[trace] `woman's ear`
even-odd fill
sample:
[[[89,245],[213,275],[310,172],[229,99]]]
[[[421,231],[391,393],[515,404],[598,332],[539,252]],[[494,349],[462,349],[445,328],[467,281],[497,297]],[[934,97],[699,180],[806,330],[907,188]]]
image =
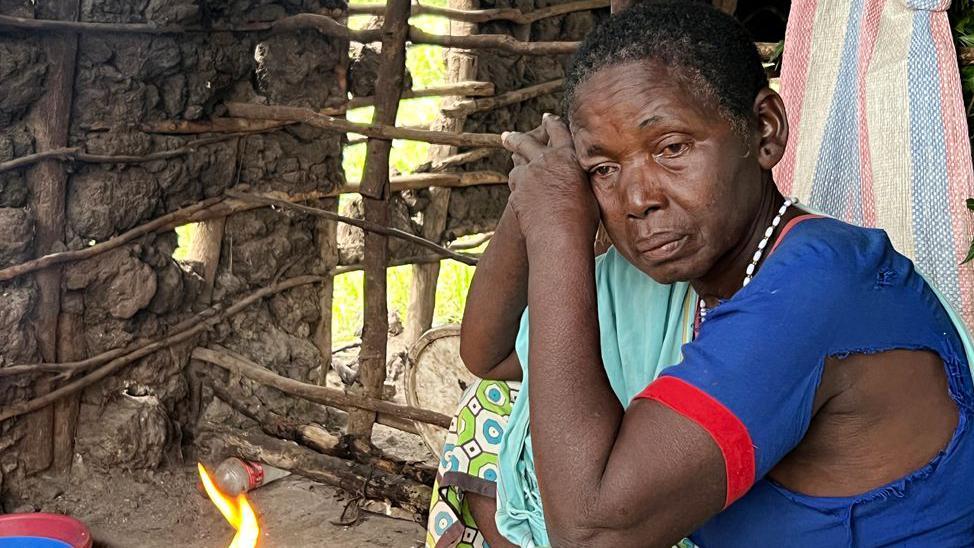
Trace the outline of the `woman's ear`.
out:
[[[788,138],[789,130],[787,117],[783,101],[777,93],[769,88],[764,88],[758,94],[755,100],[753,109],[758,121],[758,140],[756,153],[759,163],[763,169],[770,170],[782,159]]]

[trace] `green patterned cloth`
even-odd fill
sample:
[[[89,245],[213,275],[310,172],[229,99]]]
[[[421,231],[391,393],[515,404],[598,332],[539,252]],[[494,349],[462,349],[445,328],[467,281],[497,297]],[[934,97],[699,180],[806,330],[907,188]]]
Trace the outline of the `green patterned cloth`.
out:
[[[479,548],[489,546],[475,524],[464,498],[464,492],[472,492],[491,497],[496,497],[497,455],[510,412],[520,390],[520,383],[483,380],[468,387],[461,398],[458,410],[452,421],[444,446],[438,469],[437,481],[434,486],[425,546],[432,548],[448,547]]]
[[[497,455],[508,417],[522,385],[518,382],[482,380],[466,389],[462,397],[446,438],[433,491],[426,537],[426,548],[456,547],[461,548],[481,548],[489,546],[477,527],[464,498],[465,492],[472,492],[491,497],[496,497]],[[691,548],[695,545],[685,539],[674,548]]]

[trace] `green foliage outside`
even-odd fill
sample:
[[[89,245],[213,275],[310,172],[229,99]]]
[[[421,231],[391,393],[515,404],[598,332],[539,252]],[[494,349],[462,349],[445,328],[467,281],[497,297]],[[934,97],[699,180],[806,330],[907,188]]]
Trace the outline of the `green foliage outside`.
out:
[[[954,2],[948,13],[953,25],[955,41],[958,47],[974,47],[974,4],[968,1]],[[967,114],[969,131],[972,125],[972,114],[974,114],[974,66],[967,65],[960,67],[960,74]],[[967,263],[974,259],[974,242],[972,242],[968,254],[962,263]],[[966,204],[968,209],[974,211],[974,199],[968,198]]]

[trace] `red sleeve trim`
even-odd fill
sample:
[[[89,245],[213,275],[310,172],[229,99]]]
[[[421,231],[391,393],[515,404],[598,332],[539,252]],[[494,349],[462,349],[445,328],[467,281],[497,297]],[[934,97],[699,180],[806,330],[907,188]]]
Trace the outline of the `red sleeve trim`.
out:
[[[658,378],[636,397],[655,400],[696,423],[709,433],[720,449],[725,461],[726,479],[727,483],[725,503],[725,508],[745,494],[755,481],[755,460],[754,447],[747,429],[738,417],[720,402],[702,390],[676,377],[664,376]]]

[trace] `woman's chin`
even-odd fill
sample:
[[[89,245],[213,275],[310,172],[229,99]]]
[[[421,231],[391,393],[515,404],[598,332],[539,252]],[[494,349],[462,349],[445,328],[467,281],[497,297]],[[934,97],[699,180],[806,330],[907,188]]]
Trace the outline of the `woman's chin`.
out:
[[[670,284],[688,281],[697,278],[696,271],[691,265],[681,261],[673,261],[662,264],[646,264],[645,261],[634,263],[638,269],[646,274],[659,284]]]

